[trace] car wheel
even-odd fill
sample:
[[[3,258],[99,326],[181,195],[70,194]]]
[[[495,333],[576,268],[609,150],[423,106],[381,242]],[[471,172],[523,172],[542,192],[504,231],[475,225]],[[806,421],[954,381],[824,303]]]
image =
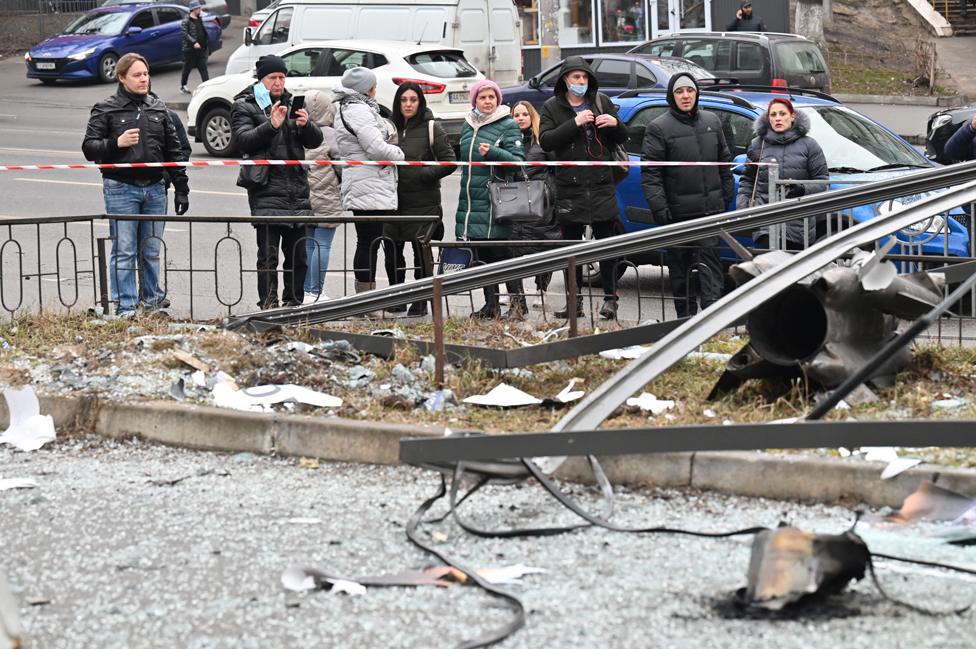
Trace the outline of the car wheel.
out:
[[[104,83],[109,83],[116,80],[116,69],[118,58],[114,53],[106,53],[100,60],[98,65],[99,79]]]
[[[213,157],[230,157],[235,155],[235,148],[233,147],[231,121],[229,109],[222,107],[217,107],[210,110],[205,116],[201,124],[202,138],[205,148]]]

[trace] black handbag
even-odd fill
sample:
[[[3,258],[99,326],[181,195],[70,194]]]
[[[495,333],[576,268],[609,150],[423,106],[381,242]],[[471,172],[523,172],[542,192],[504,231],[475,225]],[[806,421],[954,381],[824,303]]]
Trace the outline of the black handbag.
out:
[[[492,179],[488,184],[489,195],[491,206],[491,220],[493,224],[504,225],[520,222],[540,222],[546,218],[549,210],[549,195],[547,183],[543,180],[531,180],[526,177],[523,170],[523,180],[505,181]]]

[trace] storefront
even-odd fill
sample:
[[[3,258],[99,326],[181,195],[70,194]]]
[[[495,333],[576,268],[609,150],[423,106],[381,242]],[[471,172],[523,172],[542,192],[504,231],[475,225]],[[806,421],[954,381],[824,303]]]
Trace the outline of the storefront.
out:
[[[557,37],[562,56],[598,51],[626,51],[637,44],[666,33],[722,30],[734,16],[738,4],[737,0],[559,0],[559,12]],[[540,71],[540,23],[539,0],[515,0],[522,21],[524,74],[528,77]],[[769,1],[756,0],[755,7],[771,31],[787,31],[788,20],[784,11]]]

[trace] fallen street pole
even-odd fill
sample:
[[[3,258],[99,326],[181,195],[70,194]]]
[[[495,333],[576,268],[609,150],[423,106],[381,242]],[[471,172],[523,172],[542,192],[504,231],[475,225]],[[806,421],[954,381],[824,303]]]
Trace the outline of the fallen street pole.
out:
[[[824,214],[909,195],[947,188],[972,180],[976,175],[976,162],[927,170],[862,185],[674,224],[541,252],[443,275],[443,289],[446,296],[535,275],[565,270],[568,256],[574,256],[577,264],[587,264],[610,258],[622,258],[638,253],[680,244],[719,234],[722,230],[733,233]],[[254,312],[228,318],[222,325],[229,329],[248,328],[259,331],[282,325],[318,324],[419,301],[432,300],[432,279],[427,278],[411,282],[335,299],[319,304]]]
[[[632,429],[607,429],[490,435],[457,433],[436,438],[405,438],[400,441],[399,459],[403,464],[422,465],[535,457],[640,454],[712,451],[745,451],[771,449],[802,449],[871,446],[937,447],[963,448],[976,446],[976,420],[906,420],[902,421],[805,421],[792,424],[751,424],[672,426]]]

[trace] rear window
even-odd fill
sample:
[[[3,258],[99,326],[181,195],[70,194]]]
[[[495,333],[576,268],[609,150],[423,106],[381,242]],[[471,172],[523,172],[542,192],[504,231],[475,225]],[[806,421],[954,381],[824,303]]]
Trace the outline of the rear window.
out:
[[[477,75],[477,71],[464,57],[463,53],[451,51],[431,51],[411,55],[405,58],[413,69],[423,74],[441,78],[472,77]]]
[[[779,70],[784,74],[801,74],[824,73],[828,69],[819,49],[813,43],[794,41],[775,44],[775,49]]]
[[[655,61],[655,64],[667,72],[669,76],[673,76],[679,72],[685,72],[691,74],[694,78],[699,79],[713,78],[715,75],[702,67],[684,59],[676,59],[663,59]]]

